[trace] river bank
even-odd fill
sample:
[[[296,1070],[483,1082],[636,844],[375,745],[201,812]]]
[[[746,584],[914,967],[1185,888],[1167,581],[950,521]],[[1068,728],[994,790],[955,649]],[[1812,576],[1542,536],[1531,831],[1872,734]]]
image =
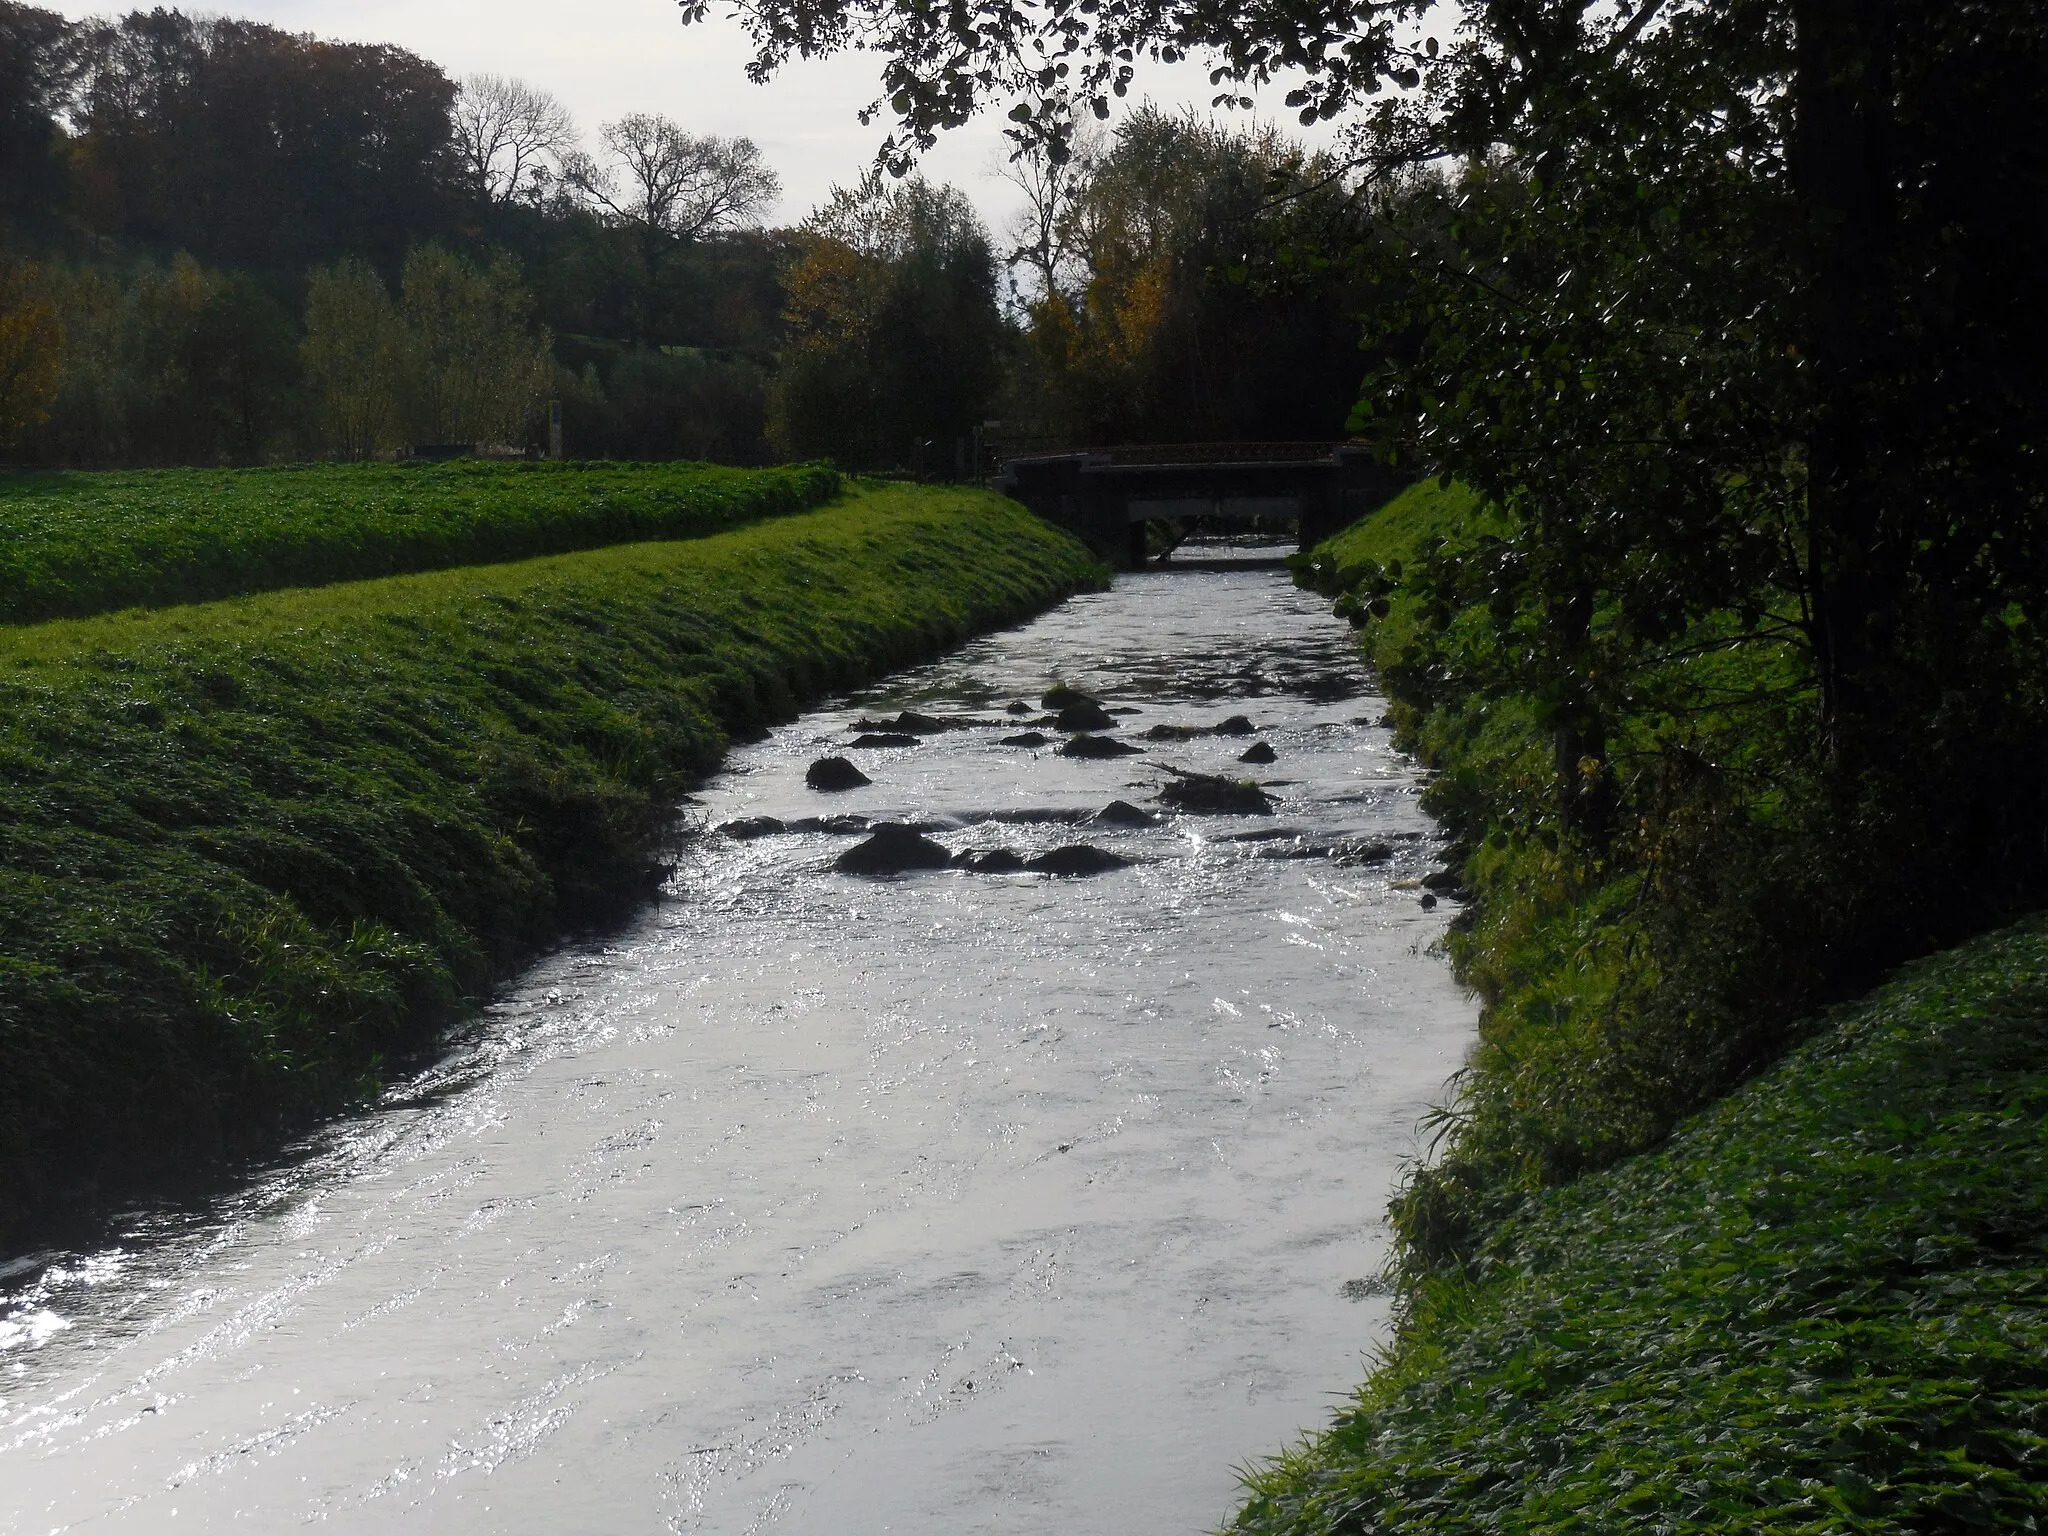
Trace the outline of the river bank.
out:
[[[1492,611],[1485,571],[1508,555],[1509,524],[1458,487],[1426,483],[1295,564],[1356,625],[1388,688],[1402,740],[1437,770],[1426,801],[1447,823],[1473,903],[1448,936],[1453,961],[1484,1002],[1478,1037],[1432,1161],[1413,1170],[1392,1206],[1403,1314],[1391,1348],[1332,1429],[1252,1474],[1236,1528],[1246,1532],[1426,1531],[2031,1529],[2047,1510],[2038,1417],[2048,1394],[2048,1243],[2044,1234],[2048,928],[2038,916],[1952,948],[1963,935],[1998,925],[2001,893],[1960,898],[1955,846],[1902,822],[1910,807],[1828,801],[1811,776],[1815,691],[1792,647],[1734,649],[1712,623],[1673,639],[1668,660],[1613,691],[1631,707],[1607,718],[1608,823],[1590,829],[1560,824],[1557,758],[1543,682],[1518,670],[1513,616]],[[1870,980],[1930,950],[1882,987]]]
[[[1534,1197],[1492,1232],[1468,1269],[1418,1283],[1392,1348],[1332,1430],[1255,1474],[1234,1529],[1245,1533],[1579,1531],[1747,1532],[2033,1530],[2048,1514],[2041,1420],[2048,1388],[2048,922],[2037,918],[1911,966],[1895,981],[1827,1018],[1819,1038],[1685,1126],[1666,1146]]]
[[[729,738],[791,715],[802,700],[873,677],[1106,579],[1082,547],[987,493],[895,487],[854,495],[827,509],[689,542],[649,544],[0,630],[0,1235],[51,1200],[264,1145],[286,1127],[375,1089],[382,1059],[423,1039],[564,928],[604,922],[658,885],[673,803],[719,760]]]

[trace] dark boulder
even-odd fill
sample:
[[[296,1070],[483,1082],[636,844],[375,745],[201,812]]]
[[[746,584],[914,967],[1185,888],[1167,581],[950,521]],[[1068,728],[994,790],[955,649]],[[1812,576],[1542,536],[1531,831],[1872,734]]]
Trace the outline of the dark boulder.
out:
[[[850,744],[852,748],[894,748],[915,747],[921,745],[921,738],[911,734],[895,732],[863,733]]]
[[[1147,739],[1158,740],[1188,740],[1212,734],[1209,727],[1177,725],[1162,723],[1151,726],[1146,733]]]
[[[1339,845],[1332,851],[1340,864],[1359,865],[1383,863],[1391,859],[1394,851],[1389,842],[1375,841],[1356,841]]]
[[[1019,873],[1026,869],[1025,861],[1009,847],[991,850],[964,852],[955,856],[953,862],[954,866],[978,873],[995,874]]]
[[[1028,715],[1033,713],[1032,706],[1023,700],[1014,700],[1005,706],[1005,713],[1013,716]]]
[[[1039,731],[1028,731],[1008,736],[1000,739],[1000,744],[1030,748],[1041,747],[1047,744],[1049,738]]]
[[[1130,861],[1110,852],[1084,843],[1060,847],[1026,861],[1024,867],[1029,871],[1066,877],[1092,875],[1122,867]]]
[[[1044,709],[1056,711],[1077,704],[1096,704],[1099,708],[1100,700],[1062,683],[1056,683],[1043,694],[1041,704]]]
[[[1246,715],[1235,715],[1226,718],[1214,727],[1214,734],[1229,736],[1247,736],[1255,734],[1256,728]]]
[[[872,719],[863,717],[853,722],[849,729],[859,732],[906,734],[921,736],[940,734],[950,730],[984,722],[963,718],[950,720],[906,709],[892,719]]]
[[[791,832],[822,833],[837,835],[856,835],[868,831],[870,826],[869,818],[856,814],[837,814],[829,816],[800,818],[787,823],[787,830]]]
[[[788,829],[780,819],[770,816],[755,816],[733,820],[719,825],[715,830],[735,840],[748,840],[784,832]]]
[[[813,790],[827,792],[843,791],[868,785],[874,782],[851,762],[843,757],[834,756],[819,759],[811,764],[806,772],[805,782]]]
[[[1092,699],[1064,706],[1056,715],[1055,722],[1058,728],[1068,732],[1112,729],[1116,723],[1115,717]]]
[[[1092,822],[1111,825],[1132,826],[1150,826],[1156,824],[1157,819],[1153,814],[1122,800],[1115,800],[1088,819]]]
[[[1273,805],[1260,786],[1252,781],[1227,779],[1219,776],[1184,772],[1163,787],[1158,797],[1161,802],[1179,811],[1195,814],[1273,814]]]
[[[1256,743],[1239,756],[1238,761],[1251,764],[1269,764],[1276,761],[1277,755],[1272,747],[1268,743],[1261,741]]]
[[[1057,749],[1057,754],[1066,757],[1089,759],[1108,759],[1141,753],[1143,749],[1112,737],[1081,734],[1073,736]]]
[[[1425,910],[1432,910],[1438,903],[1438,899],[1435,894],[1425,891],[1420,898],[1420,906]]]
[[[871,876],[890,875],[914,870],[946,868],[952,861],[952,852],[912,827],[893,823],[876,824],[867,840],[839,854],[833,866],[841,872]]]

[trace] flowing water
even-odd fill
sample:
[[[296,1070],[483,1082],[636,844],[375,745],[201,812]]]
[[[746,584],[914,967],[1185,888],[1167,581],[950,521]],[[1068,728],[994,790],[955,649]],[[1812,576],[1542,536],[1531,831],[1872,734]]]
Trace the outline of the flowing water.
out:
[[[685,808],[691,825],[834,814],[917,821],[952,850],[1010,847],[1025,856],[1077,840],[1132,861],[1092,879],[938,871],[868,880],[832,870],[844,833],[686,838],[667,898],[626,929],[540,963],[479,1024],[375,1109],[327,1129],[237,1188],[114,1223],[101,1241],[0,1266],[0,1532],[330,1529],[448,1533],[1204,1531],[1231,1511],[1237,1467],[1321,1423],[1359,1376],[1388,1315],[1372,1279],[1386,1251],[1381,1211],[1419,1122],[1469,1037],[1471,1013],[1431,949],[1448,909],[1425,910],[1413,880],[1434,866],[1415,774],[1376,723],[1382,704],[1359,669],[1348,631],[1271,568],[1142,573],[734,749],[726,769]],[[1134,711],[1118,734],[1147,748],[1108,762],[1001,744],[1019,729],[1002,708],[1059,679]],[[1164,767],[1258,775],[1277,804],[1272,817],[1164,816],[1152,826],[1075,825],[1114,798],[1143,805],[1169,777]],[[854,716],[906,708],[1005,721],[927,737],[915,748],[848,749]],[[1149,727],[1248,715],[1278,760],[1238,766],[1251,737],[1150,741]],[[806,765],[839,750],[859,760],[873,786],[831,796],[805,788]],[[1381,842],[1364,862],[1317,851]]]

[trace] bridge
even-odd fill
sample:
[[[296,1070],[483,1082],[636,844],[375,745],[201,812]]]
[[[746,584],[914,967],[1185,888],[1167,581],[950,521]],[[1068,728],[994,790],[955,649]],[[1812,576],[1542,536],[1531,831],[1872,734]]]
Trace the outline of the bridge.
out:
[[[1072,531],[1108,559],[1132,568],[1143,563],[1148,522],[1293,520],[1301,548],[1307,548],[1385,504],[1406,483],[1375,460],[1369,450],[1342,443],[1239,443],[1149,446],[1037,454],[1012,458],[1001,464],[996,487],[1047,520]]]

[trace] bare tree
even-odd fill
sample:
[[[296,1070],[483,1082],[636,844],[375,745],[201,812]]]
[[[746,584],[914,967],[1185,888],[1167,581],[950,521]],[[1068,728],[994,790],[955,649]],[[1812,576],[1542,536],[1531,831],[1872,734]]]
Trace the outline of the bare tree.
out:
[[[491,74],[476,74],[463,81],[453,110],[455,147],[473,184],[491,203],[504,204],[522,196],[536,195],[547,184],[549,160],[560,162],[575,154],[577,135],[570,113],[554,96],[520,81]]]
[[[1047,300],[1078,285],[1082,253],[1082,203],[1105,150],[1107,133],[1091,119],[1070,113],[1066,137],[1057,141],[1013,132],[1007,135],[1018,147],[998,162],[995,173],[1023,193],[1023,202],[1005,226],[1003,260],[1011,270],[1013,292],[1017,287],[1014,272],[1023,267],[1035,277],[1036,300]]]
[[[660,114],[635,113],[601,127],[604,163],[579,154],[564,163],[563,177],[602,213],[637,232],[650,275],[666,248],[760,219],[781,192],[780,180],[749,138],[693,135]]]

